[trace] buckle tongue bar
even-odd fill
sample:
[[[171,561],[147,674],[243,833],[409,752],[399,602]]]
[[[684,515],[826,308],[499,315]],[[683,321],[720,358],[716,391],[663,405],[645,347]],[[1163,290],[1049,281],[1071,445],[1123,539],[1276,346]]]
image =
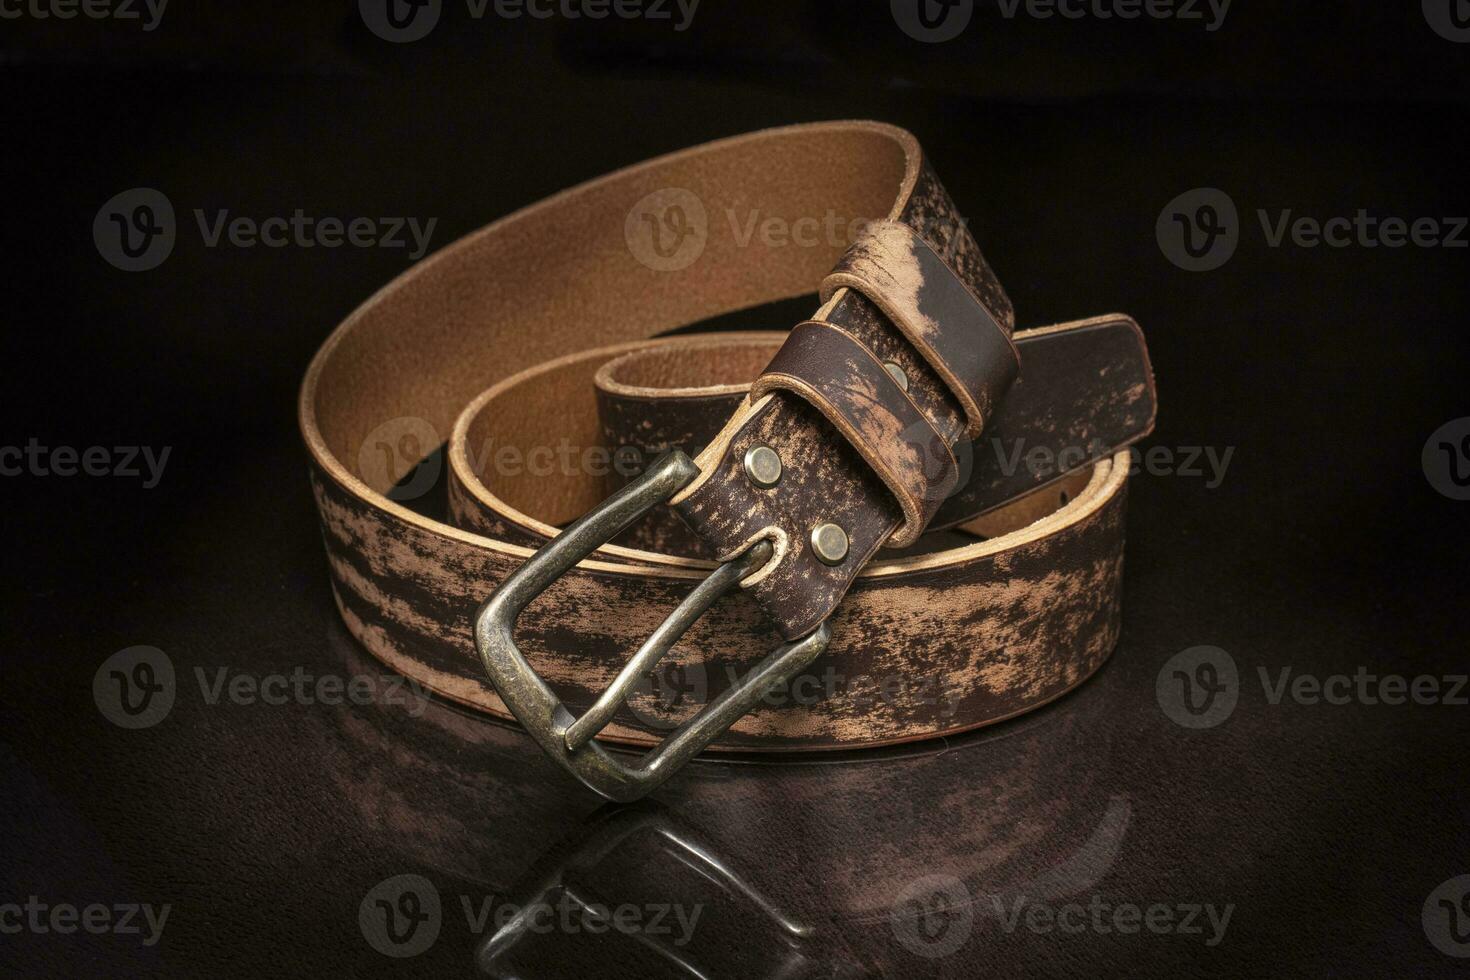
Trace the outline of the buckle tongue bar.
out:
[[[771,559],[772,546],[763,540],[718,568],[696,588],[653,633],[586,713],[575,719],[540,678],[513,641],[513,626],[522,611],[560,576],[650,510],[693,481],[700,471],[685,453],[675,450],[657,459],[643,475],[565,529],[511,574],[478,610],[474,630],[476,647],[492,684],[512,713],[550,756],[590,788],[611,800],[628,801],[649,793],[756,705],[771,689],[797,675],[829,645],[831,634],[828,622],[800,640],[781,645],[632,767],[622,764],[593,738],[608,724],[631,688],[717,599]]]
[[[593,739],[610,721],[641,675],[652,669],[696,620],[720,597],[770,560],[774,550],[768,541],[760,541],[737,558],[723,564],[689,594],[650,636],[639,650],[625,665],[613,683],[601,694],[596,703],[566,729],[565,738],[568,749],[575,751]]]

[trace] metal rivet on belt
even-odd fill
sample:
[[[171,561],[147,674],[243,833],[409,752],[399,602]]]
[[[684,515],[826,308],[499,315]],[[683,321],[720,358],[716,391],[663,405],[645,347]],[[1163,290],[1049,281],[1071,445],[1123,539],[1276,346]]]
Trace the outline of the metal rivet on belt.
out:
[[[782,475],[783,465],[779,454],[768,445],[755,445],[747,451],[744,457],[744,469],[750,481],[760,488],[771,488],[778,483]]]
[[[909,388],[909,381],[906,374],[900,365],[892,361],[885,361],[882,366],[903,391],[907,392]]]
[[[812,529],[810,538],[813,551],[820,560],[829,565],[839,564],[846,558],[849,548],[849,540],[847,534],[839,525],[829,522],[818,525]]]

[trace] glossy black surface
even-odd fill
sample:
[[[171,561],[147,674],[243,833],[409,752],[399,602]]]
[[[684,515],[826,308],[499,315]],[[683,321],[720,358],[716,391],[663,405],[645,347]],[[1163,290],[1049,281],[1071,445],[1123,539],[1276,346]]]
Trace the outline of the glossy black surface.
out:
[[[1464,675],[1468,504],[1436,493],[1420,466],[1425,440],[1466,405],[1466,250],[1270,247],[1255,214],[1464,216],[1463,130],[1469,49],[1429,34],[1415,4],[1309,14],[1236,8],[1224,30],[984,19],[967,45],[919,49],[889,35],[891,19],[793,3],[767,22],[710,7],[687,35],[525,22],[448,28],[421,46],[387,47],[364,33],[351,4],[300,4],[289,13],[174,10],[154,42],[57,22],[2,31],[6,185],[3,445],[173,446],[157,488],[124,478],[5,477],[5,604],[0,633],[0,902],[169,904],[162,935],[0,932],[0,965],[37,976],[653,976],[1456,976],[1470,963],[1437,950],[1422,921],[1442,884],[1470,871],[1467,705],[1271,702],[1282,667],[1297,675]],[[356,650],[336,619],[294,424],[294,390],[310,354],[340,317],[407,264],[401,251],[205,247],[191,230],[159,270],[125,275],[100,260],[90,230],[100,203],[133,185],[166,188],[187,228],[193,213],[438,216],[434,247],[563,186],[656,153],[767,124],[847,115],[887,119],[917,131],[1015,300],[1023,327],[1118,309],[1144,325],[1159,380],[1160,426],[1150,442],[1202,475],[1143,473],[1132,483],[1123,640],[1107,668],[1076,693],[1030,716],[961,739],[860,756],[694,765],[634,809],[601,806],[516,730],[389,687],[388,671]],[[1242,244],[1221,270],[1186,274],[1161,255],[1154,225],[1167,201],[1196,186],[1227,189],[1242,210]],[[156,646],[176,668],[176,703],[156,726],[126,731],[98,712],[93,677],[116,650]],[[1235,710],[1218,726],[1190,730],[1165,713],[1178,653],[1204,644],[1228,651],[1237,667]],[[246,703],[227,686],[296,675],[372,679],[370,704]],[[1122,933],[1093,908],[1174,909],[1167,931]],[[496,913],[542,899],[556,919],[550,930],[496,934]],[[625,909],[622,932],[559,910],[579,902]],[[1222,481],[1187,447],[1234,449]],[[802,309],[738,318],[741,326],[795,323]],[[1221,929],[1202,911],[1179,933],[1188,905],[1231,910]]]

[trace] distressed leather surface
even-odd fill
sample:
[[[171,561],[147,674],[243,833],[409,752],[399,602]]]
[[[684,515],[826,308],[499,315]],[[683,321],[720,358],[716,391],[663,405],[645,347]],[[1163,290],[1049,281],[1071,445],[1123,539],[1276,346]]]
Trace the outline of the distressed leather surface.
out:
[[[1137,323],[1120,314],[1019,331],[1015,339],[1028,383],[1015,387],[980,438],[955,447],[961,480],[929,525],[930,532],[961,526],[961,533],[995,534],[995,522],[976,519],[1142,439],[1154,426],[1156,399],[1147,350]],[[749,391],[749,380],[782,346],[784,335],[772,332],[670,338],[621,354],[599,368],[594,379],[602,439],[616,463],[608,471],[607,492],[612,493],[642,471],[642,465],[675,447],[695,457],[713,440]],[[714,559],[714,550],[667,508],[659,507],[626,532],[618,543],[649,550]],[[475,496],[454,484],[453,502],[478,515],[463,514],[460,519],[516,533]],[[922,536],[916,548],[931,552],[954,540],[932,533]],[[500,401],[521,397],[521,384],[502,389]],[[479,411],[494,412],[497,406],[485,402]],[[525,377],[524,387],[538,383],[534,375]]]
[[[774,392],[790,391],[819,411],[862,456],[899,504],[904,523],[888,540],[897,547],[914,543],[941,501],[949,496],[958,482],[958,467],[949,445],[870,350],[840,328],[817,320],[799,324],[751,390],[752,401]],[[788,460],[791,466],[809,465],[809,459]],[[767,496],[782,497],[779,485],[771,488]]]
[[[483,678],[469,632],[475,608],[535,545],[603,498],[609,476],[585,466],[556,470],[486,468],[484,447],[600,446],[596,376],[609,362],[645,347],[652,335],[726,311],[812,291],[841,255],[842,244],[794,257],[736,243],[711,223],[699,259],[679,270],[641,260],[625,235],[642,202],[677,187],[708,209],[755,199],[771,212],[897,215],[918,229],[1010,331],[1010,306],[908,133],[872,123],[833,123],[762,132],[660,158],[570,191],[504,219],[416,266],[356,311],[319,352],[302,387],[301,417],[338,605],[350,631],[378,658],[441,695],[504,717],[507,711]],[[1054,699],[1096,671],[1116,641],[1126,488],[1126,453],[1073,468],[1061,483],[1024,496],[1000,496],[985,540],[853,566],[817,582],[806,549],[791,548],[701,619],[666,659],[661,680],[634,694],[603,738],[649,745],[724,689],[804,618],[826,618],[831,583],[850,593],[834,617],[835,642],[795,681],[737,722],[712,748],[755,750],[871,747],[958,732],[1004,719]],[[697,558],[610,545],[555,583],[522,617],[516,638],[534,667],[574,713],[590,704],[632,651],[710,566]],[[751,439],[794,445],[792,458],[818,461],[782,480],[800,499],[821,500],[854,522],[853,553],[866,559],[887,539],[901,516],[889,493],[853,448],[807,403],[780,391],[742,408],[701,460],[706,488],[744,480],[728,470]],[[406,419],[449,436],[450,516],[459,526],[441,524],[390,500],[395,478],[368,465],[381,432]],[[951,433],[965,432],[964,408],[898,329],[862,295],[847,289],[824,305],[820,315],[907,371],[913,404]],[[771,619],[776,573],[807,578],[812,607]],[[1104,404],[1132,403],[1109,383],[1092,391]],[[653,371],[677,382],[677,356]],[[884,520],[868,521],[876,500],[890,508]],[[696,485],[685,512],[703,500]]]
[[[823,282],[820,295],[827,302],[839,289],[852,288],[874,303],[910,341],[962,405],[967,416],[966,435],[973,439],[983,430],[985,422],[1015,378],[1019,359],[1008,333],[949,266],[917,232],[900,222],[877,222],[864,229]]]
[[[890,525],[895,510],[905,526],[894,543],[911,545],[922,528],[924,511],[901,492],[879,500],[885,484],[867,457],[798,395],[787,391],[755,402],[738,413],[721,438],[696,460],[706,475],[674,498],[673,506],[722,556],[739,552],[758,536],[777,541],[777,559],[749,584],[752,596],[790,639],[815,629],[841,602],[858,572],[896,528],[874,533],[874,525]],[[883,362],[893,362],[907,377],[909,398],[946,443],[954,444],[978,426],[973,394],[956,395],[965,389],[933,349],[940,330],[933,316],[941,312],[960,335],[979,333],[970,321],[977,308],[1008,337],[1016,325],[1013,306],[932,167],[924,160],[888,212],[834,262],[837,280],[824,273],[824,302],[813,318],[847,331]],[[770,446],[810,478],[774,495],[750,484],[738,464],[747,448],[758,441]],[[837,565],[825,565],[800,545],[817,523],[838,523],[849,535],[848,558]],[[844,275],[849,282],[880,281],[885,288],[871,290],[885,300],[886,310],[862,291],[841,284]],[[867,277],[856,276],[842,263],[854,263]],[[802,493],[797,486],[821,489]]]

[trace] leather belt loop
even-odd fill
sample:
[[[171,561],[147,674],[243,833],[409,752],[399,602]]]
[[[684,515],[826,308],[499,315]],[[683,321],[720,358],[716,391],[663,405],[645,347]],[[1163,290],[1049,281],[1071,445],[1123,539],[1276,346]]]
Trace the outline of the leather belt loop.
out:
[[[978,438],[986,420],[1019,373],[1020,357],[1007,332],[946,262],[915,231],[902,223],[888,221],[868,225],[823,282],[820,295],[825,303],[841,287],[856,289],[874,303],[904,334],[965,408],[967,438]]]
[[[818,409],[871,466],[899,503],[905,520],[887,541],[888,546],[905,547],[917,541],[925,526],[958,482],[958,466],[947,442],[870,349],[842,329],[818,320],[800,323],[750,390],[752,400],[779,389],[793,392]]]

